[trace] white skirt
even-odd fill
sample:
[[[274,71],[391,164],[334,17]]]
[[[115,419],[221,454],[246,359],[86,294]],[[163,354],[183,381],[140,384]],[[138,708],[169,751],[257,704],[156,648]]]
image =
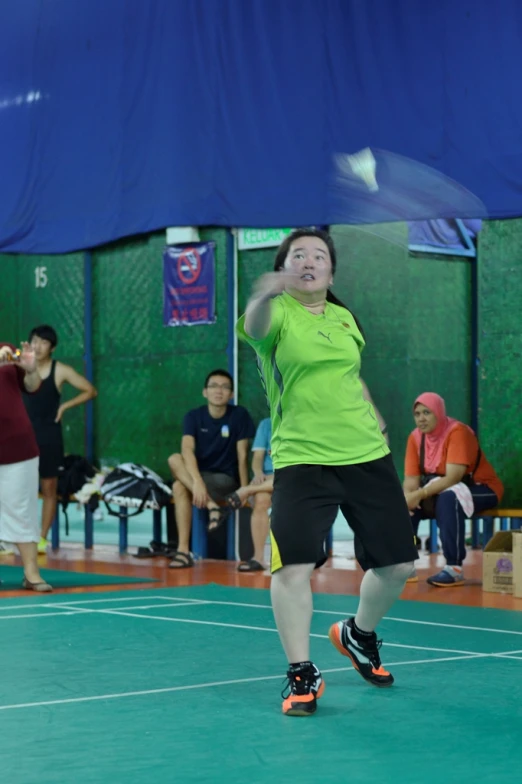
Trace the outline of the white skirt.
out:
[[[40,528],[38,516],[39,458],[35,457],[29,460],[0,466],[0,541],[12,543],[40,542]]]

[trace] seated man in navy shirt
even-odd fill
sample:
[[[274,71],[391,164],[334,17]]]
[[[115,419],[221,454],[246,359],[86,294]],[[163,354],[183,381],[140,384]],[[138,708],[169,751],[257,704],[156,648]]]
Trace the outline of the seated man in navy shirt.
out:
[[[222,501],[240,486],[248,483],[248,454],[249,440],[255,435],[255,426],[247,410],[241,406],[233,406],[228,403],[233,396],[233,379],[227,371],[219,369],[211,372],[206,378],[203,394],[208,404],[190,411],[184,416],[181,453],[169,456],[168,463],[174,478],[173,490],[176,508],[176,520],[178,532],[178,548],[170,564],[170,568],[185,568],[193,566],[189,543],[192,517],[192,505],[207,509],[209,514],[208,531],[216,530],[230,511],[218,506],[217,502]]]

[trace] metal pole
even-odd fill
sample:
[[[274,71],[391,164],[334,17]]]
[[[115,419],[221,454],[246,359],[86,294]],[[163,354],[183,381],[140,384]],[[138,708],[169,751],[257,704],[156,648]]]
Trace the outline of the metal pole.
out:
[[[227,347],[228,369],[234,380],[234,403],[237,403],[238,393],[238,342],[235,327],[238,317],[238,259],[237,234],[234,229],[227,229],[227,266],[228,338]]]
[[[90,251],[84,252],[84,370],[86,378],[93,384],[92,327],[92,256]],[[91,400],[86,403],[85,422],[85,452],[87,460],[92,464],[94,457],[94,420],[93,401]]]

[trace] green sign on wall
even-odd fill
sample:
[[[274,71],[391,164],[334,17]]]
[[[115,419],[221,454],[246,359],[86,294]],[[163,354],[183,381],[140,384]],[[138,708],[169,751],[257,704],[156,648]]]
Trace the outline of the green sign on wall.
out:
[[[261,228],[242,228],[238,230],[238,246],[239,250],[267,248],[268,247],[277,247],[292,230],[291,228],[279,228],[275,229]]]

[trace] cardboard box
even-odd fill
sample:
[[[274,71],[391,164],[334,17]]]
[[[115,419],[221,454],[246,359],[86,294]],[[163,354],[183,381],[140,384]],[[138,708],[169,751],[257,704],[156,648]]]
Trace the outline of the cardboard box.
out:
[[[515,535],[517,540],[517,555],[520,549],[519,542],[520,536],[516,536],[513,531],[501,531],[496,533],[484,548],[483,557],[483,590],[487,592],[494,592],[510,594],[514,594],[514,568],[516,559],[513,551]],[[522,585],[518,586],[522,591]]]
[[[514,579],[513,584],[514,588],[513,593],[515,597],[522,598],[522,531],[518,530],[513,532],[513,573]]]

